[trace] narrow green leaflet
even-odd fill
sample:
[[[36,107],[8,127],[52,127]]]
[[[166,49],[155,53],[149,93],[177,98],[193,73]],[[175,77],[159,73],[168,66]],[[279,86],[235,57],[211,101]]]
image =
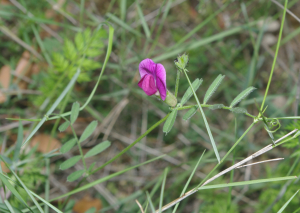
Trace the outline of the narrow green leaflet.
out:
[[[287,206],[290,202],[296,195],[299,191],[298,189],[295,194],[283,205],[277,213],[282,213]]]
[[[229,110],[233,112],[234,113],[238,113],[236,114],[243,113],[247,113],[247,110],[244,108],[238,107],[234,107],[236,108],[232,108]]]
[[[253,180],[249,181],[245,181],[230,183],[220,184],[212,185],[200,186],[198,189],[198,190],[211,189],[221,188],[235,186],[241,186],[253,184],[265,183],[269,182],[278,181],[288,180],[292,179],[296,179],[298,177],[294,176],[286,176],[288,177],[271,178],[267,179]]]
[[[251,92],[255,90],[257,88],[255,88],[251,86],[252,87],[249,87],[243,91],[234,99],[230,105],[231,108],[237,104],[243,99],[248,96]]]
[[[76,139],[74,138],[72,139],[71,139],[68,141],[61,147],[60,152],[63,154],[67,152],[74,147],[76,143]]]
[[[80,106],[78,102],[74,102],[76,103],[73,103],[71,111],[70,120],[71,124],[73,124],[76,120],[79,114],[80,108]]]
[[[79,142],[81,142],[85,140],[90,136],[91,136],[91,135],[94,131],[98,124],[98,122],[96,121],[92,121],[86,128],[81,136],[79,140]]]
[[[165,123],[163,127],[163,132],[167,134],[172,128],[174,124],[175,120],[177,116],[178,109],[177,108],[173,110],[170,114]]]
[[[102,142],[91,149],[85,154],[84,158],[86,158],[91,157],[100,153],[106,149],[111,145],[111,142],[109,141],[106,141]]]
[[[187,111],[183,117],[184,120],[188,120],[189,119],[197,112],[198,108],[198,106],[196,106],[192,107],[188,112]]]
[[[193,94],[193,92],[191,88],[189,87],[186,91],[181,100],[181,105],[183,105],[190,99]],[[203,81],[202,79],[197,79],[199,78],[195,79],[193,83],[192,82],[192,86],[195,92],[198,88],[199,88]]]
[[[60,125],[58,129],[59,129],[60,132],[62,132],[66,130],[69,126],[70,125],[69,121],[66,121]]]
[[[18,131],[17,140],[14,151],[13,161],[16,162],[19,160],[20,150],[22,145],[23,137],[23,126],[21,121],[19,121],[19,126]]]
[[[76,171],[72,173],[67,177],[67,181],[72,182],[76,180],[81,177],[84,173],[84,170],[80,170]]]
[[[206,104],[209,99],[213,94],[219,86],[224,78],[226,76],[221,74],[213,81],[213,82],[208,89],[205,95],[204,100],[204,104]]]
[[[79,154],[78,156],[74,156],[69,159],[68,159],[65,161],[60,165],[60,169],[63,170],[67,169],[75,165],[81,158],[81,157]]]

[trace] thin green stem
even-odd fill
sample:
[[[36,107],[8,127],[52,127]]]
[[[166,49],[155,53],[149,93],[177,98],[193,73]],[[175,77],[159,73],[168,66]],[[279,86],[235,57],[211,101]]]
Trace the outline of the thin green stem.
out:
[[[190,87],[193,92],[195,98],[201,113],[206,127],[207,129],[208,134],[210,138],[212,146],[213,146],[214,151],[219,163],[220,163],[220,157],[214,140],[209,126],[207,121],[203,110],[197,96],[193,87],[192,88],[192,84],[187,74],[187,70],[185,69],[183,69],[183,71],[189,83]]]
[[[84,167],[86,174],[88,170],[87,169],[86,163],[84,157],[84,156],[81,145],[80,144],[79,140],[76,134],[75,129],[74,129],[72,124],[70,124],[70,126],[72,130],[74,136],[76,140],[78,148],[80,152],[81,157]]]
[[[264,97],[262,104],[260,109],[262,110],[264,106],[264,105],[268,92],[272,78],[275,67],[277,56],[279,51],[280,43],[282,35],[283,29],[285,18],[286,11],[287,7],[288,0],[285,0],[284,12],[283,13],[281,24],[278,40],[277,45],[273,62],[272,66],[271,71],[268,82]]]
[[[50,175],[50,162],[49,158],[47,158],[45,159],[46,169],[46,175],[47,179],[45,185],[45,200],[49,201],[47,200],[49,200],[50,184],[50,179],[49,181]],[[47,213],[49,212],[49,207],[50,206],[46,205],[44,207],[44,212]]]
[[[180,75],[180,70],[177,69],[176,86],[175,84],[175,98],[177,98],[179,85]]]

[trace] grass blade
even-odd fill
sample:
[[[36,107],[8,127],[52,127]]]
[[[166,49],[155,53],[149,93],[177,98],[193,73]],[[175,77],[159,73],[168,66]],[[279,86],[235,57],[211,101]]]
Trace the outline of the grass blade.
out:
[[[231,102],[230,106],[231,108],[237,104],[243,99],[247,97],[250,93],[254,91],[256,88],[255,88],[251,86],[252,87],[249,87],[243,91]]]
[[[110,13],[106,14],[106,16],[114,22],[119,25],[123,28],[137,36],[140,37],[142,36],[142,34],[131,27],[123,21],[119,19],[119,18],[114,15]]]
[[[11,169],[10,168],[6,163],[5,161],[6,166],[9,168],[12,173],[16,178],[20,184],[21,184],[23,188],[29,196],[34,203],[37,208],[38,208],[41,213],[43,213],[44,212],[39,204],[31,194],[29,190],[26,186],[14,171]],[[3,159],[2,160],[4,163]]]
[[[6,178],[1,172],[0,174],[0,178],[3,183],[12,193],[13,194],[14,194],[19,201],[21,201],[32,213],[32,211],[25,201],[21,196],[19,193],[14,187]]]
[[[246,181],[237,182],[231,183],[219,184],[213,185],[209,185],[203,186],[198,188],[198,190],[210,189],[214,189],[227,187],[236,186],[243,186],[253,184],[266,183],[270,182],[279,181],[295,179],[298,178],[295,176],[288,176],[286,177],[272,178],[256,180]]]
[[[118,172],[108,175],[107,176],[94,181],[87,184],[74,190],[50,200],[50,202],[54,200],[55,200],[68,196],[72,195],[79,192],[83,191],[92,187],[98,184],[106,181],[112,178],[120,175],[126,172],[139,167],[146,164],[150,163],[161,158],[165,156],[166,155],[162,155],[162,156],[157,157],[142,163],[128,168]]]
[[[213,94],[219,86],[224,78],[226,76],[221,74],[213,81],[213,82],[208,89],[206,93],[204,98],[204,102],[202,103],[206,104],[209,99]]]
[[[206,150],[204,150],[204,151],[196,164],[190,176],[189,177],[189,178],[184,187],[180,195],[181,196],[185,193],[188,186],[198,167],[202,159],[203,155],[204,155]],[[180,203],[181,202],[177,203],[175,207],[174,208],[172,213],[176,213],[176,211]]]
[[[220,164],[220,158],[215,142],[213,137],[209,126],[205,115],[198,98],[196,94],[194,89],[193,88],[189,78],[187,74],[187,70],[183,70],[184,73],[189,83],[190,87],[191,88],[195,98],[198,106],[200,110],[202,116],[208,133],[211,143],[217,159]]]
[[[136,2],[137,9],[139,16],[139,17],[142,23],[143,28],[145,32],[147,38],[150,38],[150,31],[148,26],[145,20],[144,15],[140,6],[137,0]]]
[[[19,126],[18,130],[17,141],[14,152],[13,161],[16,162],[19,160],[20,150],[22,145],[23,137],[23,126],[21,121],[19,121]]]
[[[168,168],[166,168],[164,172],[163,183],[162,181],[161,192],[160,196],[159,209],[159,213],[161,213],[161,211],[163,200],[164,191],[166,179],[168,171]]]
[[[48,120],[48,118],[50,115],[55,109],[59,104],[68,92],[72,87],[76,81],[80,73],[80,68],[78,68],[76,73],[72,78],[67,86],[54,103],[45,115],[43,119],[41,120],[30,134],[22,145],[23,146],[27,143],[38,130],[43,124],[44,122]]]
[[[287,206],[290,202],[296,195],[299,191],[298,189],[295,194],[283,205],[277,213],[282,213],[283,211]]]
[[[4,200],[5,205],[6,205],[10,212],[11,213],[15,213],[14,209],[13,208],[9,202],[7,201],[9,200]]]
[[[155,209],[150,196],[148,192],[148,190],[146,193],[148,202],[150,206],[152,213],[155,213]]]

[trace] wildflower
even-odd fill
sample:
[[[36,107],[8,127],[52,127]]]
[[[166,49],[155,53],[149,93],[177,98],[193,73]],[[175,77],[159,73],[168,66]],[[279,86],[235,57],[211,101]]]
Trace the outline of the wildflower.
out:
[[[151,59],[145,59],[139,63],[139,70],[141,78],[141,79],[138,84],[139,87],[143,89],[145,93],[149,96],[154,95],[160,96],[162,100],[166,99],[167,92],[166,83],[166,72],[164,67],[162,64],[158,64],[154,63]]]
[[[158,64],[154,63],[151,59],[145,59],[139,63],[139,70],[141,78],[141,79],[138,84],[139,87],[142,88],[147,95],[150,96],[154,95],[159,97],[167,104],[172,107],[175,107],[177,103],[177,99],[176,98],[172,93],[167,90],[166,83],[166,72],[164,67],[162,64]]]

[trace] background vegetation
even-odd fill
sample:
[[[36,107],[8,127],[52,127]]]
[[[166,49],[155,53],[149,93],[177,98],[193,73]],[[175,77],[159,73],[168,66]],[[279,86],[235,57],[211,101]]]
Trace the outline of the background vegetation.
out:
[[[252,0],[246,1],[167,0],[161,1],[107,0],[47,0],[43,1],[27,0],[0,0],[0,49],[1,153],[1,212],[78,212],[141,212],[135,198],[150,212],[152,208],[146,192],[156,209],[178,198],[204,150],[206,150],[188,187],[188,191],[197,186],[218,163],[201,115],[197,113],[187,121],[182,119],[187,110],[179,110],[177,118],[171,131],[165,135],[161,123],[129,150],[125,148],[170,112],[169,106],[155,98],[147,96],[137,85],[139,79],[138,66],[141,60],[149,58],[165,66],[167,74],[167,87],[171,92],[175,92],[177,70],[173,60],[180,54],[187,53],[189,57],[188,74],[190,79],[202,78],[203,82],[196,92],[201,104],[209,86],[219,74],[225,75],[223,81],[210,99],[208,104],[223,104],[228,107],[236,96],[250,86],[257,88],[237,105],[256,117],[260,113],[254,101],[261,107],[272,68],[285,2],[281,0],[275,1]],[[300,189],[298,177],[289,180],[204,190],[195,193],[182,201],[176,212],[277,212]],[[263,116],[272,118],[298,116],[300,88],[299,79],[299,58],[300,36],[299,19],[300,3],[296,0],[290,0],[287,5],[289,11],[285,18],[280,46],[269,91],[264,106],[268,106]],[[257,158],[253,162],[283,157],[283,160],[236,169],[210,183],[216,184],[274,178],[299,175],[300,148],[298,137]],[[253,118],[237,111],[203,108],[219,152],[221,159],[253,122]],[[245,136],[226,159],[212,174],[216,174],[259,150],[272,142],[263,122],[258,122]],[[295,129],[300,129],[296,118],[280,120],[281,128],[273,133],[275,140]],[[285,209],[286,213],[300,211],[299,204],[300,195],[296,194]],[[190,85],[181,73],[178,95],[179,101]],[[35,119],[45,118],[43,125],[38,129]],[[71,111],[74,118],[55,116]],[[37,199],[41,207],[30,196],[33,192],[42,197]],[[63,98],[56,102],[66,87],[70,89]],[[196,105],[195,97],[191,97],[186,105]],[[140,165],[163,154],[167,154],[154,161]],[[4,118],[24,118],[20,122]],[[75,76],[79,66],[81,71],[76,81]],[[80,113],[76,103],[85,107]],[[55,111],[44,116],[56,104]],[[172,207],[165,212],[174,212]],[[47,119],[53,115],[56,119]],[[100,143],[102,147],[95,149]],[[91,154],[91,150],[99,150]],[[77,82],[71,85],[72,80]]]

